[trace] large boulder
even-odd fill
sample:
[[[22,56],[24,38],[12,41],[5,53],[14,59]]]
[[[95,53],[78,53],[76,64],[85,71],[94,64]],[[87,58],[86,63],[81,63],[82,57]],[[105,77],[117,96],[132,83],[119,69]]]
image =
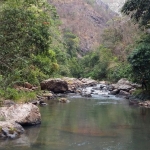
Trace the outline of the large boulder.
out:
[[[82,81],[83,85],[88,86],[93,86],[99,83],[97,81],[90,78],[83,78],[82,80],[81,78],[81,83]]]
[[[118,84],[123,85],[121,84],[127,85],[131,85],[130,81],[129,81],[125,78],[123,78],[119,80],[118,83]]]
[[[76,78],[63,77],[63,80],[67,82],[68,86],[68,90],[71,92],[76,92],[76,89],[82,86],[83,84],[83,82]]]
[[[0,138],[16,138],[20,136],[20,133],[21,135],[24,131],[23,127],[20,125],[14,122],[2,121],[0,121]]]
[[[69,93],[70,92],[77,92],[77,89],[81,87],[93,86],[97,84],[98,82],[92,79],[88,78],[84,78],[80,79],[74,78],[63,77],[63,81],[64,80],[67,82],[68,86]]]
[[[124,79],[120,79],[116,84],[112,84],[112,86],[116,89],[123,90],[128,92],[133,88],[132,83],[130,83],[127,79],[123,78]]]
[[[55,79],[51,79],[45,80],[40,83],[41,89],[42,90],[49,90],[55,93],[63,93],[68,91],[68,86],[67,82],[61,79],[57,79],[59,78]]]
[[[115,95],[119,94],[120,90],[119,89],[115,89],[110,92],[111,95]]]
[[[33,125],[40,124],[41,122],[41,115],[38,107],[30,103],[25,103],[27,104],[19,104],[13,105],[9,107],[4,107],[0,108],[0,115],[3,119],[3,120],[16,122],[22,125]]]

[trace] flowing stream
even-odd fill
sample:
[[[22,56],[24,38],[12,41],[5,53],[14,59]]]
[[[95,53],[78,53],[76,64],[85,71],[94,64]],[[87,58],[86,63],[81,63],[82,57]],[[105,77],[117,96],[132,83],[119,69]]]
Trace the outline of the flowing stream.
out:
[[[0,150],[141,150],[143,149],[148,150],[150,146],[150,109],[141,108],[137,107],[132,107],[128,105],[128,101],[120,98],[110,97],[103,95],[99,95],[88,98],[84,98],[76,95],[69,95],[68,98],[70,101],[70,103],[58,103],[51,101],[49,101],[48,105],[44,107],[39,107],[42,115],[42,124],[37,126],[29,127],[25,127],[26,133],[22,135],[19,139],[11,140],[0,141]]]

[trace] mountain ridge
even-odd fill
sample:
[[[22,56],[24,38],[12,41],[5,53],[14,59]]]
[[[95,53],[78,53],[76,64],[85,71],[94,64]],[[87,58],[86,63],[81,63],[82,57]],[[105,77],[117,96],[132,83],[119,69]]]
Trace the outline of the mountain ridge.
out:
[[[108,5],[104,3],[100,0],[98,0],[99,4],[94,0],[62,0],[64,1],[58,0],[49,0],[49,3],[54,5],[56,8],[62,22],[61,29],[63,30],[61,31],[68,30],[75,34],[79,37],[80,41],[80,48],[82,52],[86,52],[91,50],[94,49],[100,45],[101,41],[101,35],[104,28],[107,27],[107,22],[111,19],[117,15],[117,14],[109,9]]]

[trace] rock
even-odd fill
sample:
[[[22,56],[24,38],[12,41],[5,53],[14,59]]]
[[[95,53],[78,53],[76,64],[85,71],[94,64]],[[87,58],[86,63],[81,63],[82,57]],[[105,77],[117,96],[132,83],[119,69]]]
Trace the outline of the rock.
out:
[[[108,83],[105,81],[101,81],[98,83],[103,84],[104,84],[104,85]]]
[[[11,100],[4,100],[3,103],[4,106],[9,107],[16,104],[15,103],[15,102]]]
[[[140,84],[132,83],[134,84],[131,84],[133,88],[141,88],[143,86]]]
[[[118,82],[116,83],[121,85],[122,84],[128,85],[131,85],[131,83],[125,78],[120,79]]]
[[[138,105],[140,103],[136,100],[129,100],[129,105]]]
[[[59,102],[66,103],[68,103],[70,101],[65,98],[61,98],[60,97]]]
[[[32,89],[33,85],[29,84],[31,83],[25,82],[24,85],[25,88]]]
[[[128,92],[133,88],[132,85],[127,79],[123,78],[124,79],[120,79],[116,84],[112,84],[112,86],[116,89],[123,90]]]
[[[150,100],[146,100],[148,101],[140,102],[137,104],[144,107],[150,107]]]
[[[83,81],[82,83],[79,79],[75,78],[63,77],[62,79],[66,81],[68,85],[68,91],[70,91],[72,93],[76,92],[77,88],[81,87],[83,85]]]
[[[38,100],[34,100],[29,103],[32,103],[34,105],[38,105],[39,103],[39,101]]]
[[[82,97],[92,97],[91,93],[84,93],[83,92]]]
[[[44,106],[49,105],[42,100],[40,100],[38,101],[40,106]]]
[[[15,138],[20,137],[18,136],[24,132],[24,131],[23,127],[20,125],[14,122],[2,121],[0,121],[0,138]]]
[[[111,85],[108,85],[108,88],[106,88],[110,91],[113,91],[114,89],[115,88]]]
[[[33,92],[34,91],[38,89],[40,87],[32,87]]]
[[[41,122],[41,115],[39,111],[39,108],[36,106],[30,103],[25,103],[27,104],[18,104],[8,107],[4,107],[0,108],[0,116],[5,117],[3,118],[7,121],[13,121],[18,123],[22,125],[33,125],[40,124]]]
[[[98,82],[92,79],[88,78],[84,78],[80,81],[84,83],[82,84],[88,86],[93,86],[97,84]]]
[[[115,90],[111,91],[110,92],[111,95],[115,95],[119,94],[120,90],[118,89],[113,89]]]
[[[121,85],[120,84],[119,89],[122,90],[129,92],[132,88],[132,86],[128,85]]]
[[[56,97],[54,94],[50,93],[43,93],[42,96],[47,98],[48,100],[53,99]]]
[[[128,96],[130,95],[130,93],[122,90],[120,90],[119,95]]]
[[[136,88],[132,89],[128,92],[131,94],[135,92],[137,90],[135,89]]]
[[[122,90],[129,91],[132,89],[132,86],[128,85],[124,85],[116,84],[112,84],[112,86],[116,89]]]
[[[105,86],[101,84],[100,86],[100,90],[102,90],[104,87]]]
[[[42,90],[49,90],[55,93],[63,93],[68,91],[68,85],[66,81],[62,80],[57,78],[58,79],[51,79],[45,80],[40,83],[41,89]]]

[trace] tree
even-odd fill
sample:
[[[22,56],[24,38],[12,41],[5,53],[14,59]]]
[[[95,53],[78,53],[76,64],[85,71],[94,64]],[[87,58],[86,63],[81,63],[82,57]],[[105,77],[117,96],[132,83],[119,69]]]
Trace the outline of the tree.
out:
[[[70,57],[77,57],[77,53],[79,48],[79,38],[74,34],[68,31],[64,32],[64,39],[66,46],[67,50],[67,54],[68,53]]]
[[[142,40],[138,42],[138,45],[136,47],[129,56],[128,58],[129,64],[130,62],[132,69],[133,74],[134,72],[134,77],[135,79],[140,78],[143,76],[147,77],[145,78],[150,78],[150,66],[149,68],[150,64],[150,35],[144,35],[146,36],[142,37]]]
[[[101,80],[102,79],[106,79],[108,70],[110,65],[112,62],[114,57],[113,56],[110,49],[109,49],[105,47],[100,45],[95,51],[93,51],[89,52],[86,56],[83,57],[81,63],[82,61],[81,65],[82,63],[82,68],[84,68],[84,70],[82,74],[86,77],[90,77],[92,78]]]
[[[58,67],[54,52],[50,46],[53,38],[53,34],[52,30],[55,30],[55,26],[57,26],[56,22],[57,18],[56,11],[53,6],[50,5],[43,0],[19,0],[21,1],[15,0],[7,0],[1,8],[0,15],[0,74],[4,76],[8,76],[9,74],[14,75],[17,71],[17,78],[22,78],[21,80],[27,79],[28,75],[34,72],[34,75],[38,78],[39,74],[48,75],[52,74]],[[43,64],[47,65],[43,67]],[[25,74],[27,71],[29,74]],[[37,71],[35,74],[35,69]],[[16,78],[13,79],[16,80]]]
[[[125,14],[125,15],[129,15],[134,21],[139,23],[142,26],[149,27],[150,25],[150,1],[148,0],[127,0],[123,7],[122,8],[121,12]]]

